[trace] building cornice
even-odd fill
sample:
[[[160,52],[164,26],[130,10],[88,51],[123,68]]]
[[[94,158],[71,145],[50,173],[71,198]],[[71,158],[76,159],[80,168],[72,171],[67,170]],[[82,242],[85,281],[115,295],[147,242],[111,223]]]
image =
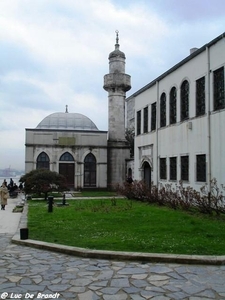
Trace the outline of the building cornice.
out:
[[[175,65],[167,71],[149,83],[127,98],[126,97],[126,101],[128,101],[137,96],[143,92],[147,90],[153,86],[158,82],[164,78],[168,75],[173,72],[186,63],[194,58],[198,55],[203,52],[208,48],[212,46],[225,37],[225,32],[223,33],[211,41],[195,51],[187,57]]]
[[[35,128],[33,129],[29,128],[24,129],[27,131],[38,132],[42,133],[45,132],[56,132],[58,133],[63,132],[63,133],[67,132],[71,132],[83,134],[89,133],[98,134],[104,134],[102,133],[107,134],[108,132],[109,131],[93,130],[77,130],[69,129],[71,130],[63,129],[41,129]]]

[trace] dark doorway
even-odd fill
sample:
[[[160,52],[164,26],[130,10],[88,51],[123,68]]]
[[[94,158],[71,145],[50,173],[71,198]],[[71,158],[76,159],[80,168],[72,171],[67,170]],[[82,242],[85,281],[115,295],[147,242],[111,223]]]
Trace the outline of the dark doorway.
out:
[[[150,188],[151,186],[151,168],[148,162],[144,162],[143,166],[144,176],[144,181],[146,185]]]
[[[74,163],[60,163],[59,166],[59,174],[60,174],[66,177],[68,188],[74,188],[74,180],[75,168]]]
[[[63,175],[65,176],[67,181],[67,185],[69,189],[74,189],[74,182],[75,170],[74,159],[72,155],[70,153],[66,152],[60,157],[59,170],[59,174]]]
[[[130,167],[128,170],[128,177],[131,178],[132,178],[132,169]]]

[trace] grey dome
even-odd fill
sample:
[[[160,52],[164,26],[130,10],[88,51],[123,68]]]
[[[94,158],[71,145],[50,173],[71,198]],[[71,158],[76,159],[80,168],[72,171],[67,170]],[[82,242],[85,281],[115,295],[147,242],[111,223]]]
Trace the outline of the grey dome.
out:
[[[120,57],[124,59],[126,58],[124,53],[118,49],[115,49],[114,51],[109,54],[109,59],[116,57]]]
[[[36,128],[39,129],[53,129],[72,130],[81,130],[94,131],[98,130],[97,126],[87,117],[81,114],[77,113],[69,113],[65,112],[67,113],[55,113],[51,114],[43,119],[38,125]]]

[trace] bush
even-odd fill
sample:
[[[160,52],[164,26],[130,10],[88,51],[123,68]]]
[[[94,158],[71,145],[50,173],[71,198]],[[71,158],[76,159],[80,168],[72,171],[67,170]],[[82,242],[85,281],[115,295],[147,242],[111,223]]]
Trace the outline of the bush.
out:
[[[198,205],[200,210],[205,213],[211,213],[212,215],[213,211],[218,215],[221,213],[225,214],[225,199],[222,191],[219,189],[217,181],[214,177],[211,181],[211,192],[209,192],[209,188],[207,184],[204,185],[201,189],[202,196],[199,200]],[[221,185],[222,190],[225,190],[225,189],[224,185]]]
[[[174,187],[170,184],[165,184],[165,187],[161,184],[159,188],[152,184],[150,188],[146,185],[144,181],[134,181],[131,183],[125,182],[122,186],[118,186],[117,189],[118,193],[125,196],[129,199],[135,199],[140,201],[144,201],[157,204],[161,206],[167,206],[173,209],[177,209],[188,210],[195,208],[202,213],[211,214],[215,213],[218,215],[225,214],[225,201],[223,193],[223,190],[225,190],[225,186],[222,184],[222,192],[218,186],[217,181],[215,178],[211,180],[211,191],[210,193],[207,184],[201,187],[200,192],[196,191],[191,187],[184,187],[182,180]]]
[[[52,171],[45,169],[37,169],[29,172],[22,176],[19,181],[24,184],[24,190],[26,194],[33,194],[37,193],[37,194],[41,195],[42,192],[45,196],[45,200],[46,199],[50,192],[57,191],[59,192],[67,189],[66,178],[62,175]]]
[[[151,191],[147,185],[142,181],[133,181],[132,183],[126,182],[121,186],[119,185],[117,188],[117,192],[120,194],[125,196],[129,199],[134,199],[143,201],[148,200],[149,196],[150,198]]]

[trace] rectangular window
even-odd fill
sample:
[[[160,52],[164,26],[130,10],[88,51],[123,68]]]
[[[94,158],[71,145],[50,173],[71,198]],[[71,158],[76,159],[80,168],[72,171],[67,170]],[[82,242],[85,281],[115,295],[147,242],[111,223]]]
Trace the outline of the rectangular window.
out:
[[[143,127],[144,131],[143,129],[144,133],[147,133],[148,131],[148,107],[145,107],[144,110],[144,129]]]
[[[166,158],[160,158],[160,179],[167,179],[167,173],[166,162]]]
[[[151,107],[151,131],[155,130],[156,128],[156,102],[152,104]]]
[[[196,180],[200,182],[206,182],[206,155],[202,154],[204,155],[197,155],[196,158]]]
[[[177,158],[175,157],[171,157],[170,160],[170,180],[177,180]]]
[[[214,110],[219,110],[225,108],[224,90],[224,67],[221,68],[213,72],[213,79],[214,79],[213,83],[214,101]]]
[[[141,111],[138,111],[137,114],[137,135],[140,135],[141,133]]]
[[[189,179],[189,156],[181,156],[181,180],[188,181]]]
[[[200,116],[205,114],[205,77],[202,77],[196,81],[196,116]]]

